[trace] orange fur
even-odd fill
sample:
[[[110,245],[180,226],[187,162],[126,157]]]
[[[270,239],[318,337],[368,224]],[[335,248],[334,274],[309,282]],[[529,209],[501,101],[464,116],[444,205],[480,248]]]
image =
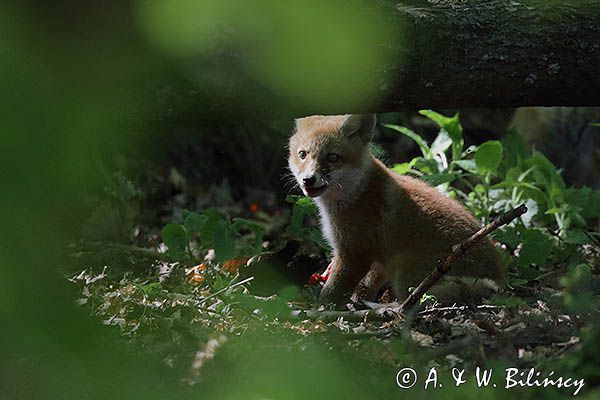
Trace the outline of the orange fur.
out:
[[[375,124],[375,117],[371,115],[346,115],[342,116],[314,116],[297,120],[296,131],[290,140],[289,165],[305,194],[313,196],[319,210],[323,232],[333,249],[330,276],[321,293],[322,302],[339,301],[352,292],[360,282],[382,282],[372,276],[381,270],[392,284],[398,297],[403,299],[408,293],[408,288],[416,286],[435,266],[438,260],[449,254],[453,245],[467,238],[479,228],[478,222],[458,203],[421,181],[394,173],[371,155],[368,146]],[[462,301],[476,299],[504,285],[504,270],[490,240],[486,238],[455,263],[448,276],[432,288],[431,293],[443,301]],[[315,183],[307,184],[313,177]]]

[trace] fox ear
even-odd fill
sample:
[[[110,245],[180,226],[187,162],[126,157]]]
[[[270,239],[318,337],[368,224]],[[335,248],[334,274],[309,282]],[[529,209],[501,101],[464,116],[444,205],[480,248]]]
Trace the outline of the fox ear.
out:
[[[359,139],[363,144],[367,144],[371,140],[376,123],[376,118],[375,114],[351,114],[353,115],[348,115],[341,128],[341,132],[350,139]]]

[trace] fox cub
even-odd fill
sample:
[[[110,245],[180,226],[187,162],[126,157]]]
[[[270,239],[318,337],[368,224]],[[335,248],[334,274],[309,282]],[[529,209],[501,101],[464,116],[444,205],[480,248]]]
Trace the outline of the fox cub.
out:
[[[314,199],[319,210],[322,231],[333,250],[333,259],[328,268],[328,278],[320,294],[320,301],[339,303],[360,286],[373,296],[385,281],[391,282],[397,296],[402,300],[407,296],[410,287],[415,287],[437,265],[437,261],[450,254],[452,246],[461,242],[480,228],[479,224],[461,205],[421,181],[394,173],[371,154],[368,144],[371,139],[376,123],[375,115],[342,115],[338,116],[313,116],[297,119],[294,133],[290,139],[289,166],[304,194]],[[485,238],[453,264],[449,274],[429,291],[442,302],[477,301],[504,287],[504,271],[497,253],[489,239]]]

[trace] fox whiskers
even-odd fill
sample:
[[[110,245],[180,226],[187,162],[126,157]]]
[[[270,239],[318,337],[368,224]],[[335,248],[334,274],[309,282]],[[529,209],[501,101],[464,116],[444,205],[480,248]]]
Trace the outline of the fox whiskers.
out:
[[[343,189],[343,186],[339,181],[331,179],[333,180],[331,182],[335,184],[341,189]]]
[[[291,171],[283,174],[282,175],[282,180],[284,180],[283,189],[290,192],[297,188],[301,188],[300,187],[293,173]]]

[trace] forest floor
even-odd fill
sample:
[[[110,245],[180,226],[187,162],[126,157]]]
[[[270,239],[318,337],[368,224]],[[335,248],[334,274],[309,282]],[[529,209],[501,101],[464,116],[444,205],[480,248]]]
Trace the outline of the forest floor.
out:
[[[326,252],[311,240],[316,228],[314,221],[301,221],[303,231],[290,230],[298,205],[284,204],[264,210],[261,204],[234,202],[218,211],[227,216],[210,229],[222,226],[228,231],[234,230],[235,217],[242,217],[242,226],[231,238],[253,248],[253,255],[218,259],[213,249],[196,248],[188,241],[178,254],[173,251],[178,239],[164,225],[179,220],[188,231],[193,230],[193,218],[206,214],[185,214],[195,194],[184,191],[164,197],[149,218],[127,217],[129,208],[139,209],[139,205],[116,206],[114,201],[100,203],[89,221],[84,239],[72,247],[74,264],[79,267],[67,277],[80,291],[78,303],[103,324],[114,327],[113,333],[135,351],[155,356],[186,385],[203,384],[208,393],[216,395],[228,393],[222,384],[222,373],[232,380],[241,379],[273,395],[283,394],[275,383],[265,386],[265,382],[289,382],[288,376],[267,366],[250,379],[242,370],[232,366],[232,360],[245,360],[245,367],[263,362],[282,363],[302,381],[314,382],[324,372],[332,385],[344,381],[358,369],[372,371],[374,376],[355,378],[382,395],[399,392],[396,373],[408,366],[425,374],[433,368],[448,372],[445,383],[454,383],[449,372],[458,367],[474,371],[476,367],[513,368],[563,372],[567,376],[586,380],[590,387],[599,383],[597,327],[590,319],[594,312],[573,304],[572,293],[580,280],[574,273],[567,275],[565,265],[551,265],[541,268],[539,276],[508,288],[506,292],[482,305],[452,305],[427,302],[404,315],[390,314],[382,318],[337,317],[305,318],[305,314],[292,316],[292,310],[325,310],[315,303],[318,286],[307,284],[308,276],[326,266]],[[596,265],[600,257],[599,247],[585,246],[581,252]],[[376,308],[375,303],[353,305],[358,309]],[[574,388],[562,388],[556,393],[573,394]],[[577,299],[577,303],[594,302],[595,297],[586,298]],[[381,301],[396,301],[387,291]],[[115,235],[121,235],[126,226],[125,239],[116,240]],[[525,395],[535,396],[539,389],[532,389]],[[211,243],[217,247],[228,246],[222,243]]]

